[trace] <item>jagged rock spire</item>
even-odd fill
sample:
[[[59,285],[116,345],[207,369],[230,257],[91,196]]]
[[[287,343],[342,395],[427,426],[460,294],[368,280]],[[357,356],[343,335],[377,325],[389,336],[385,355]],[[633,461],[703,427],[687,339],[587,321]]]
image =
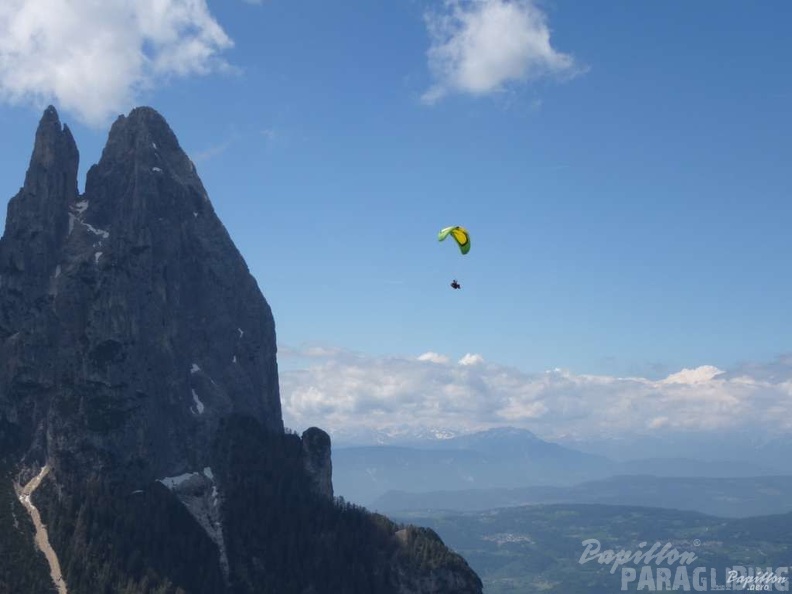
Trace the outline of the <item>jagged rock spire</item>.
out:
[[[26,177],[24,190],[32,194],[41,188],[40,182],[45,181],[52,182],[53,189],[60,190],[64,195],[72,197],[77,194],[77,171],[79,163],[79,153],[75,142],[67,125],[61,125],[57,111],[53,106],[49,106],[45,111],[37,128],[34,147]]]
[[[23,307],[22,296],[29,302],[34,302],[47,292],[50,276],[56,267],[58,258],[69,227],[68,208],[78,197],[77,178],[79,153],[68,126],[62,126],[55,108],[51,106],[46,109],[37,128],[34,146],[24,185],[8,203],[5,232],[0,243],[0,288],[4,288],[8,296],[0,312],[0,337],[13,333]]]
[[[277,370],[275,328],[272,313],[243,259],[214,210],[193,165],[163,117],[152,108],[141,107],[115,120],[99,163],[89,169],[84,195],[77,194],[78,153],[70,131],[61,125],[55,108],[47,108],[41,120],[24,188],[10,202],[5,234],[0,245],[0,338],[16,336],[4,344],[7,366],[0,369],[0,417],[6,405],[8,418],[21,416],[36,458],[51,462],[56,472],[64,455],[88,472],[133,468],[138,477],[149,479],[203,467],[217,422],[231,413],[250,415],[271,431],[283,432]],[[24,374],[25,389],[17,389]]]

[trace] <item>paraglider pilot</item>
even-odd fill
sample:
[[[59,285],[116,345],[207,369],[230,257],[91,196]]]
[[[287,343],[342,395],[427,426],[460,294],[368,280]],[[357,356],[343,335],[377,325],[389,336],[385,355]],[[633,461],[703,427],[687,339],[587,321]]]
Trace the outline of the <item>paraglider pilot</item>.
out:
[[[460,226],[453,226],[442,229],[438,234],[438,240],[443,241],[450,235],[456,242],[459,247],[461,254],[464,255],[468,253],[470,249],[470,237],[466,229]],[[456,290],[461,289],[461,286],[455,278],[450,284],[451,287]]]

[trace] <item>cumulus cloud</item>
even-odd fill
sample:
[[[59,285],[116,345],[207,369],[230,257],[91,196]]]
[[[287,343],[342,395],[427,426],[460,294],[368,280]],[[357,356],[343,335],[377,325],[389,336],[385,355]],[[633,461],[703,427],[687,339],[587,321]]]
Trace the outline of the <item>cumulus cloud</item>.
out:
[[[711,381],[717,376],[725,372],[713,366],[706,365],[691,369],[684,369],[679,372],[670,375],[662,381],[668,384],[692,384],[705,383]]]
[[[129,110],[139,92],[171,77],[198,75],[230,68],[219,54],[233,45],[231,40],[212,16],[204,0],[104,0],[100,2],[72,2],[65,0],[4,0],[0,5],[0,100],[13,103],[28,103],[41,107],[48,103],[55,103],[89,125],[102,126],[112,115]]]
[[[480,355],[469,354],[455,362],[445,355],[431,352],[415,357],[370,357],[338,351],[325,351],[322,358],[302,368],[281,374],[281,394],[286,425],[301,428],[314,424],[336,432],[373,431],[425,433],[431,427],[467,432],[505,425],[527,428],[546,438],[569,437],[583,438],[610,435],[678,431],[728,430],[761,427],[764,432],[792,431],[792,360],[728,372],[709,366],[683,370],[660,380],[577,374],[560,369],[534,374],[485,361]],[[769,378],[765,368],[774,370]]]
[[[428,56],[429,67],[436,82],[422,97],[423,101],[431,104],[451,93],[481,95],[501,91],[508,82],[535,80],[544,76],[573,75],[578,69],[572,56],[556,51],[550,44],[550,32],[545,14],[535,6],[533,0],[446,0],[442,11],[428,13],[425,18],[431,41]]]
[[[443,364],[449,362],[449,357],[433,352],[426,352],[417,357],[419,361],[427,361],[435,363]]]
[[[480,364],[484,362],[483,356],[476,354],[472,354],[468,353],[462,357],[458,362],[461,365],[466,365],[464,366]]]

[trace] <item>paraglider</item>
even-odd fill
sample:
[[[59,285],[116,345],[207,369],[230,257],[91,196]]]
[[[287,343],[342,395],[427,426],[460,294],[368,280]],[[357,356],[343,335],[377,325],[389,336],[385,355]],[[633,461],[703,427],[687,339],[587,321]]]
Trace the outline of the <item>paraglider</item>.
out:
[[[438,240],[443,241],[450,235],[455,239],[463,255],[468,253],[470,249],[470,239],[469,234],[465,228],[460,226],[452,226],[442,229],[438,234]]]
[[[442,242],[450,235],[456,242],[463,256],[469,252],[471,243],[469,234],[465,228],[460,226],[451,226],[443,229],[438,233],[438,240]],[[451,287],[456,290],[461,288],[461,286],[455,278],[450,284]]]

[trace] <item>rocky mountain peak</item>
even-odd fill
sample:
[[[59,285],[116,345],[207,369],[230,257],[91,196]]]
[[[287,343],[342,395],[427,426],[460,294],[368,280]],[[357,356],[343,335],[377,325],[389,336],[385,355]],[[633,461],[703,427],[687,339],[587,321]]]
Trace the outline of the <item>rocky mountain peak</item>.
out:
[[[4,290],[5,298],[0,309],[0,337],[8,336],[16,330],[14,326],[27,302],[35,301],[47,292],[49,275],[56,266],[60,248],[68,232],[69,225],[68,206],[76,201],[78,195],[77,176],[79,153],[68,126],[62,126],[56,111],[51,105],[44,113],[37,128],[34,146],[24,184],[17,195],[9,201],[4,234],[0,242],[0,290]]]
[[[39,173],[50,171],[54,168],[59,172],[70,174],[67,180],[71,186],[72,179],[76,182],[77,168],[79,160],[79,155],[76,144],[68,127],[61,124],[58,114],[54,107],[49,106],[45,111],[40,121],[36,134],[34,148],[26,181],[35,181]],[[74,187],[69,189],[76,193],[76,183]],[[34,190],[32,186],[29,190]]]
[[[56,472],[66,458],[87,472],[135,468],[134,475],[145,481],[205,467],[210,442],[219,420],[231,413],[250,414],[268,430],[283,432],[278,384],[274,320],[268,304],[214,210],[192,164],[162,116],[150,108],[139,108],[114,123],[99,163],[89,170],[84,195],[77,194],[78,153],[71,134],[61,125],[56,111],[49,107],[42,117],[25,186],[10,202],[5,236],[0,241],[0,328],[5,336],[6,369],[0,368],[0,383],[8,387],[0,402],[0,417],[28,418],[21,424],[31,440],[22,446],[36,461],[49,460]]]
[[[182,149],[175,135],[163,117],[151,107],[137,107],[127,116],[120,116],[112,126],[99,163],[89,169],[86,184],[86,196],[91,217],[103,225],[114,219],[131,230],[144,226],[183,225],[185,221],[205,214],[221,235],[226,232],[214,214],[211,204],[193,163]],[[232,241],[227,236],[223,241],[235,251]]]
[[[173,171],[183,177],[197,177],[194,166],[182,149],[175,135],[161,114],[151,107],[137,107],[127,116],[119,116],[111,128],[101,161],[109,162],[133,159],[137,167],[162,167],[166,165]]]

